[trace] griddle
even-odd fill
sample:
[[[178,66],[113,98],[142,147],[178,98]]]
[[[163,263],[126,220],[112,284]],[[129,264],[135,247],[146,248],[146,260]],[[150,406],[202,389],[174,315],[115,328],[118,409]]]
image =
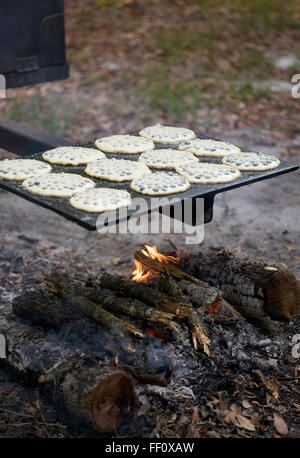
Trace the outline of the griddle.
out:
[[[214,198],[217,194],[281,175],[298,170],[299,166],[281,160],[280,166],[275,169],[261,172],[242,172],[242,176],[230,183],[214,184],[191,184],[191,186],[187,191],[159,197],[177,198],[183,203],[182,208],[186,199],[192,199],[193,205],[196,198],[204,198],[204,222],[207,223],[211,221],[213,214],[213,206]],[[0,187],[38,205],[53,211],[67,219],[76,223],[89,230],[96,230],[99,213],[90,213],[75,209],[69,203],[69,198],[44,197],[30,193],[23,188],[21,182],[4,180],[0,178]],[[152,210],[155,206],[154,196],[146,196],[135,192],[130,189],[130,182],[116,183],[90,177],[84,174],[85,166],[57,166],[51,164],[53,169],[53,173],[60,172],[68,172],[75,173],[90,178],[96,183],[96,187],[109,187],[119,189],[128,190],[133,198],[143,198],[147,200],[150,208],[150,200],[152,203]],[[114,154],[108,153],[106,157],[113,157],[134,160],[138,160],[139,154]],[[127,218],[116,212],[113,219],[110,213],[110,223],[118,223]],[[173,208],[168,205],[157,205],[156,209],[161,212],[165,212],[169,206],[170,216],[175,216],[172,212]],[[42,152],[23,156],[22,158],[42,160]],[[221,163],[223,158],[210,158],[200,158],[200,161],[216,163]],[[72,145],[93,148],[94,146],[94,140]],[[145,211],[138,211],[128,208],[127,219],[133,214],[137,215],[142,215]],[[160,143],[155,143],[155,148],[175,148],[177,146]],[[211,138],[197,133],[197,138],[206,139]],[[130,132],[131,135],[138,135],[138,132]],[[241,148],[244,151],[250,151],[249,149]],[[196,224],[194,218],[192,224]]]

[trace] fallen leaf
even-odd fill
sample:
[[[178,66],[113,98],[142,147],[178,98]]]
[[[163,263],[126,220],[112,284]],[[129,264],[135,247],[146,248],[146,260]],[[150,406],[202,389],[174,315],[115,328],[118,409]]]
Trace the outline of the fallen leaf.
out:
[[[232,419],[232,423],[237,427],[245,429],[249,431],[255,431],[255,425],[247,418],[239,414],[236,414]]]
[[[287,435],[289,431],[288,432],[288,427],[286,423],[282,417],[275,413],[274,414],[274,425],[277,431],[280,435]]]
[[[271,380],[270,380],[266,378],[262,372],[263,371],[257,370],[255,370],[254,373],[256,373],[260,379],[261,381],[270,393],[276,399],[278,399],[279,395],[280,385],[274,376]]]
[[[251,423],[255,425],[258,425],[259,421],[259,414],[257,413],[255,414],[251,417]]]
[[[252,407],[248,400],[246,399],[245,398],[242,402],[242,406],[246,409],[250,408]]]
[[[192,422],[195,422],[199,420],[199,410],[198,406],[192,406],[192,412],[193,410],[192,418]]]

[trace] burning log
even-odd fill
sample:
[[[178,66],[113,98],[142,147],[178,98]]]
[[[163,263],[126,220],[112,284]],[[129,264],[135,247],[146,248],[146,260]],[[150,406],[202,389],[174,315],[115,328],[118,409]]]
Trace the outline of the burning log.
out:
[[[293,319],[299,314],[300,306],[300,287],[294,275],[279,269],[264,262],[255,259],[247,258],[241,259],[227,252],[213,252],[211,253],[199,253],[195,254],[187,253],[181,257],[181,267],[186,271],[191,272],[202,281],[206,281],[215,287],[220,288],[224,293],[225,299],[229,301],[246,317],[259,319],[264,318],[268,315],[273,318]]]
[[[108,366],[87,356],[83,353],[74,352],[62,344],[53,345],[52,339],[44,331],[17,322],[5,331],[0,330],[5,335],[7,346],[7,356],[6,363],[18,373],[21,377],[26,379],[32,383],[36,383],[44,389],[56,403],[58,407],[63,406],[73,420],[77,422],[86,422],[93,425],[95,429],[104,432],[115,431],[134,410],[135,400],[134,381],[130,376],[116,368]]]
[[[204,282],[198,278],[196,278],[189,274],[185,272],[178,267],[172,263],[168,263],[158,259],[153,259],[143,252],[145,250],[140,250],[135,253],[135,260],[146,266],[151,269],[158,272],[165,272],[166,270],[177,279],[184,279],[192,282],[197,284],[201,286],[205,286],[205,282]]]
[[[110,289],[124,296],[137,299],[153,307],[162,308],[178,317],[184,317],[188,315],[191,309],[176,299],[176,300],[167,295],[148,286],[143,284],[127,280],[117,275],[116,275],[106,273],[100,276],[98,282],[101,287]]]
[[[180,281],[186,293],[192,300],[194,305],[198,307],[205,306],[212,306],[215,304],[220,303],[226,309],[227,309],[230,315],[237,319],[244,319],[242,315],[237,311],[222,297],[223,291],[218,290],[205,281],[195,277],[184,271],[180,267],[165,261],[167,257],[163,255],[161,260],[148,256],[144,249],[135,253],[135,260],[140,263],[157,272],[163,273],[167,272]],[[197,288],[192,287],[193,283]]]

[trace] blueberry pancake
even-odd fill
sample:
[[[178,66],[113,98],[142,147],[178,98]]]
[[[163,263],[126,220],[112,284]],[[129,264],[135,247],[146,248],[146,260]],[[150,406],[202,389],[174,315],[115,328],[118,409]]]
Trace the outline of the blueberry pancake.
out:
[[[106,211],[112,211],[117,209],[123,207],[130,205],[131,201],[131,196],[127,191],[123,190],[108,188],[94,188],[79,193],[74,196],[70,199],[70,203],[72,207],[88,212],[93,212],[98,213]]]
[[[182,142],[179,146],[178,150],[188,151],[198,156],[223,157],[226,155],[233,153],[239,153],[241,152],[240,148],[228,142],[225,142],[208,139],[201,139],[198,138]]]
[[[236,167],[242,171],[261,171],[270,170],[278,167],[281,161],[276,157],[272,155],[268,155],[263,153],[254,153],[248,152],[250,153],[232,154],[228,155],[223,158],[223,164],[231,165]]]
[[[32,159],[7,159],[0,161],[0,178],[7,180],[13,180],[22,181],[33,176],[38,175],[45,175],[49,174],[52,170],[50,165],[38,160]]]
[[[85,170],[85,173],[90,176],[106,180],[118,182],[127,181],[131,181],[139,176],[144,175],[151,172],[149,168],[145,164],[140,162],[114,158],[112,159],[100,159],[88,164]]]
[[[52,164],[61,165],[71,165],[75,166],[79,165],[83,165],[93,161],[99,158],[105,158],[105,154],[97,149],[80,147],[66,146],[62,146],[44,152],[42,156],[44,160]]]
[[[143,152],[139,158],[139,162],[143,162],[149,167],[160,169],[163,168],[175,168],[176,164],[188,162],[198,162],[198,159],[191,153],[186,151],[182,151],[171,149],[157,149],[144,153]]]
[[[112,153],[135,154],[154,149],[154,144],[151,139],[141,138],[140,136],[128,135],[112,135],[112,136],[100,138],[95,141],[95,146],[100,150],[104,152]]]
[[[224,183],[233,181],[238,178],[241,174],[239,170],[235,167],[221,164],[203,163],[199,163],[193,164],[184,164],[176,166],[176,172],[182,175],[187,178],[190,183]]]
[[[183,177],[173,172],[155,172],[149,175],[145,175],[134,180],[131,184],[131,189],[139,193],[152,196],[159,195],[165,195],[182,192],[186,191],[190,186],[189,182]]]
[[[184,128],[178,127],[165,126],[160,124],[155,124],[157,125],[147,127],[139,131],[139,135],[148,139],[150,139],[155,142],[172,144],[176,144],[190,139],[195,138],[195,134],[192,130]]]
[[[26,179],[21,185],[29,192],[43,196],[54,197],[68,197],[73,195],[79,192],[95,187],[95,183],[91,180],[83,177],[77,174],[67,173],[53,173],[49,175],[39,176],[31,178]]]

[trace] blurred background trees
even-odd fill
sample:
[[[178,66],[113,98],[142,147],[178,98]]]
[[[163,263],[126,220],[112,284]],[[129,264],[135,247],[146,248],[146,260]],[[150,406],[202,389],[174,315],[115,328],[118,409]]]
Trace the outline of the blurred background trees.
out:
[[[2,117],[27,122],[53,134],[60,135],[76,140],[109,132],[134,129],[145,123],[166,120],[170,123],[183,123],[212,133],[221,122],[229,128],[260,124],[260,120],[266,117],[267,110],[271,113],[280,110],[285,102],[291,116],[290,129],[292,125],[296,101],[282,94],[288,92],[292,74],[300,72],[300,3],[295,0],[88,0],[65,0],[65,16],[68,58],[71,68],[70,80],[8,91],[8,99],[1,105]]]

